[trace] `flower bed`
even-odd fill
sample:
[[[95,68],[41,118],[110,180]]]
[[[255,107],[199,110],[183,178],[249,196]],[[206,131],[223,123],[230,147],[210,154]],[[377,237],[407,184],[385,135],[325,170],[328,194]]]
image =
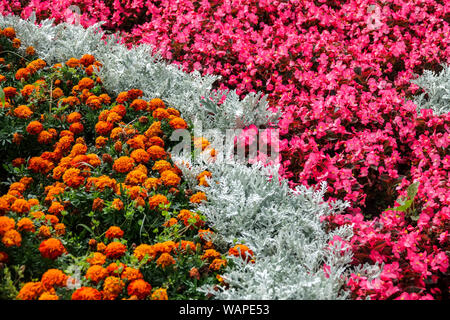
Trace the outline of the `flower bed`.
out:
[[[95,1],[97,11],[89,12],[84,8],[94,6],[92,1],[76,2],[82,11],[81,23],[86,26],[101,20],[110,21],[103,27],[108,30],[122,30],[125,43],[149,43],[166,58],[183,66],[186,71],[194,70],[221,75],[223,79],[216,87],[237,89],[237,95],[259,90],[268,94],[272,109],[280,109],[283,113],[278,125],[283,136],[281,174],[291,180],[291,185],[314,185],[325,180],[329,186],[326,198],[346,200],[352,204],[345,214],[329,218],[330,227],[353,224],[355,234],[350,243],[355,254],[355,263],[385,263],[386,274],[374,283],[356,275],[349,284],[354,293],[353,298],[393,299],[398,298],[429,298],[448,299],[448,261],[449,177],[448,173],[449,147],[449,114],[424,110],[419,113],[411,99],[421,90],[409,81],[425,70],[441,71],[441,63],[450,62],[448,40],[450,7],[445,1],[403,1],[379,2],[354,0],[343,4],[333,1],[249,2],[180,1],[176,4],[162,0],[157,6],[151,1],[115,2],[109,7],[106,2]],[[58,23],[76,18],[67,8],[70,2],[61,2],[60,7],[51,8],[46,1],[34,1],[25,6],[22,14],[25,18],[35,9],[39,18],[54,17]],[[407,195],[407,187],[419,183],[413,198],[414,207],[386,210],[395,206],[396,199]],[[19,11],[19,7],[9,3],[4,6],[3,12]]]

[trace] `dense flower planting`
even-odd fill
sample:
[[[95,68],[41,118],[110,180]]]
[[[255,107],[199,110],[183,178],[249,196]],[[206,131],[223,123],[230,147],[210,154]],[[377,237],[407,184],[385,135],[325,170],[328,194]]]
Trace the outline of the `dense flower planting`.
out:
[[[418,113],[415,106],[409,99],[421,90],[409,81],[426,69],[439,72],[441,63],[450,63],[449,34],[450,4],[444,1],[382,1],[352,0],[344,3],[330,0],[306,1],[136,1],[86,1],[60,1],[56,6],[47,1],[14,2],[3,0],[1,8],[4,13],[17,13],[27,18],[34,10],[39,18],[54,17],[57,23],[64,21],[79,22],[86,26],[102,20],[107,22],[104,29],[122,32],[124,42],[130,44],[149,43],[166,58],[186,69],[221,75],[223,79],[216,88],[237,89],[239,94],[255,91],[268,93],[272,108],[281,110],[283,114],[278,126],[284,139],[281,144],[282,165],[281,172],[294,186],[298,184],[313,185],[325,180],[328,184],[328,198],[347,200],[352,204],[346,214],[329,218],[329,227],[353,223],[355,234],[350,243],[356,263],[384,263],[381,277],[374,282],[355,274],[348,283],[354,298],[391,299],[447,299],[450,284],[448,267],[450,202],[449,149],[450,139],[449,114],[437,115],[428,110]],[[80,7],[82,16],[74,15],[68,8],[72,3]],[[24,118],[29,111],[24,109],[17,112]]]
[[[174,129],[189,127],[176,108],[167,105],[160,99],[144,100],[140,89],[132,89],[113,97],[104,90],[101,79],[95,73],[102,64],[89,54],[51,66],[37,57],[33,47],[23,48],[12,27],[0,30],[1,61],[1,102],[0,117],[1,135],[0,150],[6,172],[2,172],[2,181],[8,182],[0,198],[0,295],[1,299],[40,300],[72,299],[77,300],[206,299],[196,288],[205,284],[224,285],[219,273],[229,266],[228,256],[250,256],[251,250],[244,245],[229,248],[217,247],[211,240],[212,231],[195,208],[197,204],[207,200],[204,193],[191,191],[167,150],[172,142],[168,138]],[[205,186],[212,173],[205,171],[198,175],[198,184]]]

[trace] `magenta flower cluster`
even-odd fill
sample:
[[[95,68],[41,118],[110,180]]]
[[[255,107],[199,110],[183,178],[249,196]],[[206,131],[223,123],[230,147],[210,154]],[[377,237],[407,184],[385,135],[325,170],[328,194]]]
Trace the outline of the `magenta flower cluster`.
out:
[[[338,199],[349,201],[352,206],[345,214],[331,217],[327,221],[330,228],[353,223],[354,235],[349,243],[355,255],[355,263],[383,263],[382,275],[375,281],[353,273],[347,284],[355,299],[449,299],[450,209],[450,114],[434,115],[430,109],[418,113],[411,97],[421,91],[411,80],[426,69],[439,72],[443,63],[450,63],[450,2],[438,0],[302,0],[279,1],[259,0],[206,0],[152,1],[144,0],[12,1],[0,0],[0,10],[3,14],[14,13],[26,18],[35,10],[39,19],[51,17],[57,21],[79,22],[86,27],[100,21],[108,21],[103,27],[108,30],[121,31],[124,42],[130,45],[148,43],[165,58],[189,71],[195,70],[223,76],[218,88],[236,89],[239,94],[260,91],[267,93],[273,110],[281,110],[283,114],[278,125],[281,136],[281,172],[293,185],[313,185],[327,180],[329,200]],[[413,207],[405,211],[392,209],[401,205],[396,200],[406,195],[407,189],[414,182],[420,183]],[[81,9],[80,17],[67,8],[74,4]],[[246,132],[247,139],[252,139],[252,126]]]

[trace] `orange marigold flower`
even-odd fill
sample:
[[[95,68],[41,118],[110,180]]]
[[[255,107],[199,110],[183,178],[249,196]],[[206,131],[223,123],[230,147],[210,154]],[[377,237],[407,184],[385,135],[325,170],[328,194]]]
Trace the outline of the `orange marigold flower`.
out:
[[[127,102],[129,98],[128,96],[128,92],[120,92],[117,97],[116,100],[117,103],[121,104],[126,102],[126,100]]]
[[[198,192],[196,193],[190,197],[190,202],[193,203],[200,203],[207,200],[206,195],[204,192]]]
[[[122,201],[121,200],[116,198],[117,199],[114,199],[111,205],[111,207],[119,211],[123,209],[124,205]]]
[[[109,134],[113,128],[113,124],[109,122],[103,121],[99,121],[95,126],[95,130],[98,135],[102,135],[105,136]]]
[[[19,182],[15,182],[10,185],[8,193],[10,191],[11,191],[15,190],[19,192],[19,194],[22,194],[26,189],[26,185],[23,183]]]
[[[153,164],[152,170],[158,171],[160,174],[165,171],[168,170],[172,169],[172,166],[168,161],[164,160],[157,160],[159,161],[155,161],[154,166]]]
[[[49,131],[43,130],[38,134],[38,138],[37,139],[40,144],[47,144],[51,142],[53,138],[53,136]]]
[[[131,170],[127,175],[125,181],[126,184],[132,185],[136,185],[144,183],[144,182],[147,178],[147,175],[140,170]]]
[[[168,300],[167,290],[163,288],[158,288],[153,292],[151,296],[151,300]]]
[[[61,236],[63,236],[65,233],[65,225],[62,223],[58,223],[54,225],[54,228],[56,235]]]
[[[40,157],[33,157],[29,160],[28,164],[28,168],[34,172],[37,173],[47,173],[51,170],[52,170],[54,166],[52,162],[44,159]]]
[[[150,295],[152,289],[151,285],[147,282],[141,279],[136,279],[131,282],[128,286],[127,291],[130,296],[137,296],[139,300],[140,299],[144,299],[148,296]]]
[[[166,109],[160,108],[158,108],[153,111],[152,116],[154,118],[160,120],[168,118],[170,114],[168,113]]]
[[[189,272],[189,277],[195,279],[200,280],[200,274],[197,268],[193,267]]]
[[[227,262],[225,259],[214,259],[210,265],[209,268],[212,270],[218,271],[219,270],[223,267],[226,266]]]
[[[89,54],[85,54],[80,58],[79,62],[85,67],[87,67],[91,65],[95,62],[95,57],[93,55]]]
[[[31,208],[30,204],[25,200],[23,199],[19,199],[15,200],[11,207],[11,210],[17,213],[28,213]]]
[[[64,96],[64,93],[61,88],[58,87],[56,88],[52,91],[52,98],[57,99],[62,98],[60,97]]]
[[[38,234],[41,238],[50,238],[51,236],[51,231],[49,227],[45,225],[43,225],[39,227]]]
[[[17,89],[13,87],[7,87],[3,88],[3,89],[5,96],[5,98],[10,98],[14,97],[17,93]]]
[[[250,259],[253,255],[253,251],[249,249],[246,245],[241,244],[237,244],[239,245],[236,245],[232,248],[229,249],[228,254],[234,256],[239,257],[239,256],[245,260]]]
[[[38,300],[49,300],[47,301],[55,300],[59,300],[59,296],[54,293],[50,292],[45,292],[41,294]]]
[[[13,112],[15,116],[22,119],[26,119],[30,117],[33,113],[34,112],[30,110],[30,108],[25,105],[21,105],[16,108],[15,108]]]
[[[115,112],[116,113],[122,117],[124,117],[126,114],[126,108],[125,106],[121,104],[118,104],[114,106],[108,111],[113,112]]]
[[[135,99],[130,105],[130,107],[134,109],[136,111],[142,111],[147,109],[148,105],[148,104],[145,100],[139,99]]]
[[[155,145],[151,146],[147,149],[147,152],[152,160],[156,160],[164,158],[166,156],[166,152],[165,151],[162,147]]]
[[[174,225],[178,222],[178,220],[174,218],[171,218],[163,224],[163,226],[168,227],[170,227]]]
[[[34,300],[38,298],[44,291],[44,289],[41,283],[42,282],[27,282],[21,289],[18,294],[16,298],[20,300]]]
[[[20,233],[13,229],[12,229],[5,232],[2,239],[2,243],[7,247],[11,247],[14,246],[19,247],[21,246],[22,238],[20,234]]]
[[[160,257],[157,259],[156,263],[163,268],[165,268],[176,263],[174,258],[168,253],[162,253]]]
[[[20,81],[23,80],[27,80],[29,77],[31,73],[29,69],[27,68],[21,68],[19,69],[18,69],[15,75],[16,80]]]
[[[58,201],[53,201],[48,209],[48,212],[54,215],[58,215],[64,210],[64,206],[59,202]]]
[[[70,58],[65,64],[70,67],[73,68],[74,68],[80,65],[80,61],[78,59],[74,58]]]
[[[153,122],[151,126],[145,131],[144,135],[148,138],[159,135],[163,133],[161,129],[161,122],[159,121],[155,121],[157,122]]]
[[[66,120],[68,123],[72,123],[81,121],[82,116],[81,115],[79,112],[73,112],[71,113],[67,116]]]
[[[79,133],[83,132],[84,128],[83,124],[80,122],[75,122],[70,125],[69,130],[75,134],[81,134]]]
[[[158,178],[152,178],[154,177],[146,179],[143,185],[146,189],[151,190],[156,190],[161,184],[162,183],[160,179]]]
[[[107,269],[99,265],[94,265],[90,267],[89,267],[87,271],[86,272],[85,278],[91,281],[96,284],[100,281],[104,279],[108,276],[108,272]]]
[[[12,40],[12,44],[13,48],[17,48],[16,49],[20,48],[21,44],[21,40],[17,38],[15,38]]]
[[[39,250],[41,254],[44,258],[48,258],[53,260],[61,256],[66,250],[60,240],[55,238],[49,238],[51,239],[44,240],[41,244],[40,243]]]
[[[127,249],[125,245],[119,242],[111,242],[106,246],[105,251],[106,256],[111,259],[116,259],[122,257],[125,253]]]
[[[99,211],[103,210],[104,206],[104,200],[100,198],[96,198],[96,200],[95,198],[93,202],[92,209],[94,211]]]
[[[151,259],[153,259],[155,256],[155,251],[153,247],[153,246],[146,244],[140,244],[142,245],[138,245],[134,250],[133,255],[140,261],[146,257],[147,256]]]
[[[96,248],[98,252],[104,253],[104,252],[106,248],[106,246],[103,242],[99,242],[98,244],[97,242],[97,246]]]
[[[148,105],[150,111],[152,111],[158,108],[165,108],[165,104],[164,103],[161,99],[157,98],[153,98],[149,103],[149,107]]]
[[[169,125],[174,129],[187,129],[188,127],[187,123],[183,119],[179,117],[176,117],[171,120],[170,119]]]
[[[0,251],[0,263],[7,263],[9,259],[9,257],[7,253],[2,251]]]
[[[47,290],[51,290],[49,289],[56,287],[54,286],[61,287],[65,287],[67,282],[68,276],[62,271],[58,269],[49,269],[42,275],[41,280],[42,286]]]
[[[101,136],[100,136],[96,138],[95,142],[95,146],[98,150],[99,149],[105,146],[108,140],[108,138]]]
[[[8,28],[3,29],[2,34],[3,32],[3,35],[11,40],[15,38],[16,37],[16,33],[14,28],[10,27],[6,27]]]
[[[113,111],[110,111],[108,115],[106,121],[112,123],[120,122],[122,120],[122,116],[121,116],[117,113]]]
[[[0,236],[2,236],[8,231],[14,229],[15,225],[15,220],[6,216],[0,216]]]
[[[201,257],[202,260],[210,260],[217,259],[221,257],[220,253],[213,249],[208,249],[204,251],[204,253]]]
[[[126,142],[131,148],[136,149],[141,149],[145,148],[145,143],[147,139],[144,135],[136,135],[136,136],[132,138],[127,140]]]
[[[34,232],[35,231],[35,227],[33,222],[31,219],[27,218],[23,218],[19,220],[17,224],[17,229],[20,231]]]
[[[105,236],[105,237],[109,239],[113,239],[117,238],[119,239],[123,237],[124,233],[124,232],[120,227],[114,226],[112,226],[106,231]]]
[[[57,224],[58,222],[59,224],[59,220],[57,216],[51,214],[47,214],[46,216],[45,214],[45,220],[49,222],[53,225]]]
[[[149,207],[152,209],[157,209],[161,203],[166,205],[170,203],[169,202],[166,196],[159,194],[157,194],[148,199],[149,205]]]
[[[126,173],[132,170],[135,164],[135,161],[131,158],[127,156],[122,156],[114,161],[113,168],[116,172],[122,173]]]
[[[103,93],[105,94],[101,94],[97,97],[101,100],[102,104],[107,105],[109,105],[111,103],[111,99],[108,94]],[[124,115],[125,114],[121,115],[124,116]]]
[[[175,187],[178,186],[181,180],[181,178],[176,174],[169,170],[167,170],[161,173],[161,181],[167,186],[171,186]]]
[[[113,300],[117,298],[117,297],[121,292],[124,288],[125,284],[124,283],[120,278],[112,276],[110,276],[105,279],[103,287],[103,291],[104,297],[102,297],[106,300]]]
[[[121,275],[121,278],[128,281],[133,281],[139,279],[143,279],[143,276],[141,272],[137,269],[130,267],[125,267]]]
[[[125,270],[126,266],[126,265],[121,262],[120,261],[118,265],[116,262],[112,262],[114,263],[109,264],[107,268],[106,268],[109,275],[118,276],[120,276],[123,271]]]
[[[82,287],[73,292],[73,293],[71,297],[71,300],[100,300],[102,299],[102,295],[97,289],[90,287]]]
[[[91,254],[89,258],[86,259],[87,262],[91,265],[104,265],[104,264],[106,261],[106,256],[103,254],[99,252],[95,252]]]
[[[20,167],[20,166],[25,164],[26,162],[27,161],[23,158],[17,158],[13,160],[12,163],[13,167]]]
[[[132,151],[130,155],[137,163],[147,163],[150,159],[150,155],[143,149],[139,148]]]
[[[66,170],[62,177],[65,184],[70,187],[75,188],[77,188],[83,184],[85,178],[84,177],[80,175],[80,170],[76,168],[68,168],[70,169]]]

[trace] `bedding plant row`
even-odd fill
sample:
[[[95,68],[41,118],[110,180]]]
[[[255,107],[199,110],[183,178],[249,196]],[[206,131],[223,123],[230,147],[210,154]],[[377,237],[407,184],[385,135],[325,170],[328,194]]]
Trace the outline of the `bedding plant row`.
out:
[[[37,56],[33,47],[23,48],[12,27],[0,30],[0,99],[0,151],[2,155],[2,193],[0,200],[0,298],[29,300],[78,299],[206,299],[196,288],[203,285],[225,285],[219,273],[228,265],[227,254],[248,257],[251,253],[245,245],[218,249],[211,240],[212,231],[208,228],[204,217],[194,211],[196,204],[206,200],[205,193],[190,190],[168,151],[172,143],[169,138],[173,130],[191,128],[176,108],[167,105],[160,99],[144,100],[140,89],[132,89],[113,97],[106,93],[96,72],[102,64],[89,54],[50,66]],[[199,185],[207,186],[210,173],[204,170],[197,178]],[[194,143],[205,149],[209,143],[198,136]]]

